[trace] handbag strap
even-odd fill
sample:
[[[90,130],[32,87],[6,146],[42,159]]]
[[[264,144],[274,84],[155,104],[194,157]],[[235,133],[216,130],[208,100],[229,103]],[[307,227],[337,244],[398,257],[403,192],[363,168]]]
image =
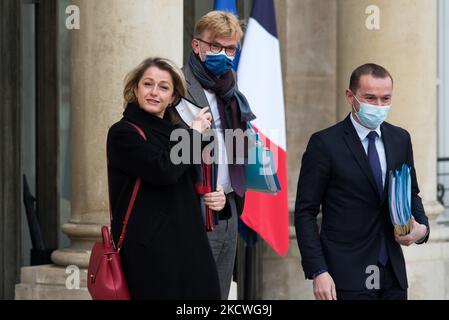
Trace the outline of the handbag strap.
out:
[[[119,240],[119,241],[116,248],[117,252],[120,252],[124,239],[126,232],[127,225],[133,208],[135,203],[136,198],[141,184],[141,178],[138,178],[135,183],[133,189],[133,190],[127,210],[123,221],[123,225]],[[146,142],[147,140],[146,136],[144,132],[140,127],[133,123],[128,121],[125,122],[127,122],[136,129],[136,130],[142,137]],[[111,213],[111,223],[112,221],[112,211]]]

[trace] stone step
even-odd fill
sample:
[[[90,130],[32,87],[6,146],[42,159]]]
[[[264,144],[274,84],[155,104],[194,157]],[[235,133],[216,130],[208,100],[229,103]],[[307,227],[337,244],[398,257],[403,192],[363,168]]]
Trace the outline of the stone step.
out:
[[[31,284],[22,284],[24,283],[16,285],[15,290],[15,299],[18,300],[91,300],[91,298],[87,288],[84,288],[69,290],[64,286],[53,285]]]
[[[64,267],[53,265],[41,265],[39,266],[22,267],[21,272],[21,283],[16,285],[15,290],[15,300],[62,300],[87,300],[91,299],[90,295],[87,289],[87,269],[79,269],[75,266]]]
[[[46,284],[66,286],[66,282],[69,277],[75,276],[75,272],[79,271],[79,281],[80,287],[87,287],[87,269],[79,269],[75,266],[64,267],[53,265],[41,265],[39,266],[35,266],[25,267],[21,268],[21,283],[28,284]]]

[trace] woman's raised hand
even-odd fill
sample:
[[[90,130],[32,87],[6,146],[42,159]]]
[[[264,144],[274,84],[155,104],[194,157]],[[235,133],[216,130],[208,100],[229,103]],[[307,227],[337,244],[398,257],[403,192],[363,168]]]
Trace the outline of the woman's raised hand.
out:
[[[209,111],[209,107],[205,107],[197,114],[193,120],[191,128],[198,131],[198,132],[202,133],[211,127],[212,116],[210,112]]]

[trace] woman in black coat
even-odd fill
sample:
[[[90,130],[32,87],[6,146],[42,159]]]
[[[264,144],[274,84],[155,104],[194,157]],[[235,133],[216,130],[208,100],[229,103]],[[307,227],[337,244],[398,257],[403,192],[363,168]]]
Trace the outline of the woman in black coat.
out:
[[[220,299],[218,275],[207,237],[205,225],[201,212],[199,197],[196,193],[195,188],[197,174],[194,164],[174,164],[170,158],[170,151],[175,142],[170,142],[170,135],[177,127],[170,119],[171,106],[185,94],[185,82],[181,71],[168,59],[155,58],[146,60],[128,75],[124,89],[125,107],[123,118],[111,127],[108,134],[107,145],[110,202],[112,213],[112,220],[111,224],[114,243],[118,243],[124,217],[137,179],[141,177],[141,183],[129,221],[122,248],[120,252],[123,268],[132,299]],[[186,129],[190,139],[208,129],[210,125],[211,116],[206,107],[196,116],[191,129]],[[217,191],[205,195],[204,202],[212,209],[218,211],[224,207],[225,197],[221,188]],[[145,141],[135,126],[141,129],[146,137]]]

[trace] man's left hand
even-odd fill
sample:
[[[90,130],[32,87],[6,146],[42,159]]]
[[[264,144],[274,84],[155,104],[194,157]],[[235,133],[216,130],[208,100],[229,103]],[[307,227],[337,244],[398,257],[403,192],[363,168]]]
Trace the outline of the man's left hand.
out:
[[[226,197],[224,193],[223,189],[219,184],[215,192],[208,193],[204,195],[204,202],[206,206],[207,206],[214,211],[220,211],[224,208],[226,201]]]
[[[409,246],[423,238],[426,235],[427,231],[427,226],[423,224],[420,224],[413,219],[413,223],[412,225],[411,232],[408,234],[404,236],[400,236],[395,233],[395,238],[398,243],[405,246]]]

